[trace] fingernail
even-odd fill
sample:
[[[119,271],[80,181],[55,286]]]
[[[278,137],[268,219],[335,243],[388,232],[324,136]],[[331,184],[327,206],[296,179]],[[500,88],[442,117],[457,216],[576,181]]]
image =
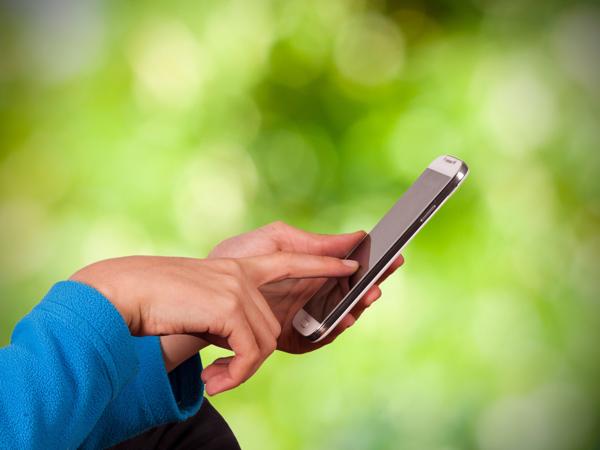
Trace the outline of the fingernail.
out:
[[[355,269],[358,268],[359,264],[357,261],[353,260],[342,260],[342,263],[347,266]]]

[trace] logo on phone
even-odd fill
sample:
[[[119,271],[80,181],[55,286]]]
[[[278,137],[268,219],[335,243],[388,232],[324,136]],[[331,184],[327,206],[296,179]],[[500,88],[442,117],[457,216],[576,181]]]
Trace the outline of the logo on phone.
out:
[[[444,161],[449,163],[452,164],[456,164],[457,160],[451,159],[447,157],[444,157]]]

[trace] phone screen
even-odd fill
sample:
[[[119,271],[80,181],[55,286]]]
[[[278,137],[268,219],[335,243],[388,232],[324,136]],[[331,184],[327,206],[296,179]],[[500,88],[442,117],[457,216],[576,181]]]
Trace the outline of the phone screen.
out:
[[[304,306],[304,310],[316,320],[321,323],[331,314],[349,292],[359,283],[367,277],[376,275],[371,272],[397,242],[404,237],[408,240],[410,236],[404,236],[412,225],[417,221],[440,193],[451,182],[451,177],[427,168],[409,189],[375,227],[355,248],[346,258],[358,261],[360,268],[350,277],[328,279]]]

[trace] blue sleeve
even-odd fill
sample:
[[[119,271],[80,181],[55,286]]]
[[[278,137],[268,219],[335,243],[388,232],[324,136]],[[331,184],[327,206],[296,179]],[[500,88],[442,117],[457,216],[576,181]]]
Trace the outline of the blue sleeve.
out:
[[[97,291],[83,284],[68,281],[56,284],[37,307],[15,327],[10,346],[0,349],[0,448],[52,449],[57,448],[97,448],[121,441],[144,430],[167,422],[185,419],[199,409],[202,400],[201,367],[199,357],[191,358],[167,376],[158,337],[133,338],[121,316],[111,303]]]
[[[10,345],[0,350],[0,448],[33,449],[77,448],[89,434],[109,403],[117,397],[123,388],[137,373],[138,360],[135,356],[135,346],[127,327],[117,310],[96,290],[76,282],[60,282],[54,286],[46,296],[15,328]]]
[[[137,435],[150,428],[167,423],[184,420],[196,414],[200,408],[203,397],[203,385],[199,377],[202,369],[199,354],[192,357],[168,374],[165,367],[159,337],[132,337],[139,365],[138,375],[124,387],[119,396],[110,403],[94,429],[83,445],[84,449],[104,448],[118,443]]]

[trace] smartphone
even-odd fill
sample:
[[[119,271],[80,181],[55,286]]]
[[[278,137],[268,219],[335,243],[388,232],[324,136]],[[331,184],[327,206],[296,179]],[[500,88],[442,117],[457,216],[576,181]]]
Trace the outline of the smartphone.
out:
[[[444,155],[435,159],[373,229],[345,258],[359,261],[360,267],[351,277],[328,279],[298,312],[293,319],[294,328],[312,342],[317,342],[325,338],[351,310],[361,298],[379,279],[408,243],[465,179],[468,173],[468,167],[464,162],[452,156]]]

